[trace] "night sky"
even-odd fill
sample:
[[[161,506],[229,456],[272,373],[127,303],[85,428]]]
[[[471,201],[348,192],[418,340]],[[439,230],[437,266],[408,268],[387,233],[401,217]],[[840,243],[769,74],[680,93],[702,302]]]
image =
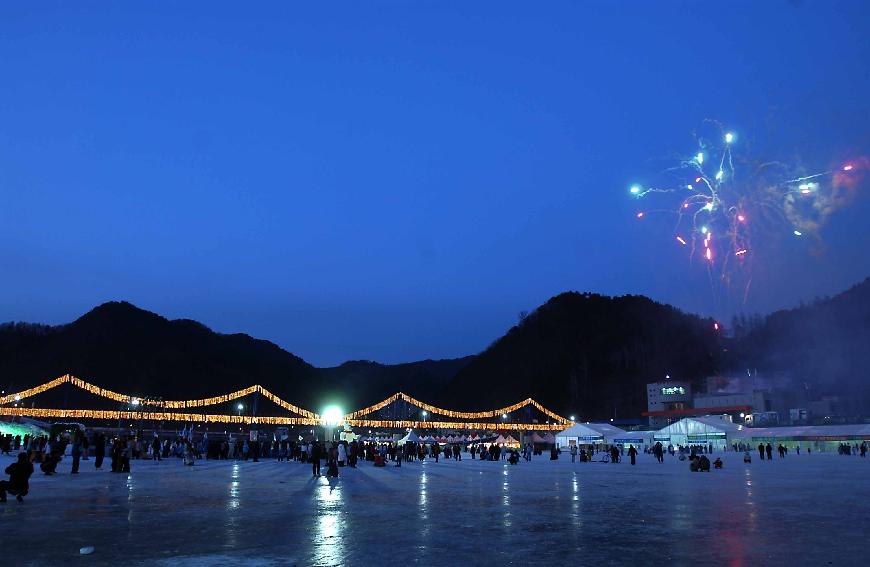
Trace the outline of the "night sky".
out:
[[[518,314],[565,290],[644,294],[686,310],[726,318],[736,310],[765,312],[837,292],[870,275],[870,186],[865,181],[852,203],[833,215],[815,244],[786,239],[757,264],[750,299],[744,307],[712,302],[707,273],[688,264],[668,235],[636,221],[628,184],[641,181],[668,156],[694,152],[693,132],[706,117],[724,122],[757,156],[798,162],[810,170],[824,169],[870,153],[870,1],[767,1],[732,2],[615,2],[546,4],[409,2],[348,2],[313,12],[291,2],[262,6],[220,3],[5,3],[0,16],[0,320],[66,323],[105,300],[123,299],[166,316],[197,319],[221,332],[244,332],[273,341],[318,366],[359,358],[393,362],[460,356],[480,351],[514,324]]]

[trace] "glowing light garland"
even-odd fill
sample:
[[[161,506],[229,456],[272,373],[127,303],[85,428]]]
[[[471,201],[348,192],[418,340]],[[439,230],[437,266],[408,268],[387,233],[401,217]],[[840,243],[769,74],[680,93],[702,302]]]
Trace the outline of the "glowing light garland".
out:
[[[69,383],[91,394],[106,398],[121,403],[131,404],[135,402],[144,405],[163,407],[171,409],[180,409],[200,407],[226,403],[253,393],[260,393],[269,400],[283,408],[307,418],[315,420],[319,419],[319,415],[289,403],[259,385],[251,386],[247,388],[226,394],[209,398],[189,400],[157,400],[122,394],[96,386],[74,376],[67,374],[48,382],[20,392],[0,397],[0,404],[5,404],[13,401],[17,402],[25,398],[34,396],[59,386],[65,383]]]
[[[31,408],[0,407],[0,415],[22,417],[65,419],[126,420],[139,420],[173,422],[214,423],[246,425],[322,426],[321,419],[274,416],[260,416],[138,411]],[[515,429],[559,431],[565,428],[565,424],[535,424],[492,422],[453,422],[369,420],[343,420],[340,425],[348,425],[354,427],[366,427],[467,430],[511,430]]]
[[[567,425],[574,423],[569,420],[549,410],[531,398],[522,401],[512,405],[496,409],[477,412],[465,412],[440,408],[416,399],[406,394],[400,392],[378,403],[345,415],[345,421],[352,421],[359,417],[373,413],[394,402],[401,399],[413,405],[432,413],[458,419],[477,419],[489,417],[495,417],[511,412],[531,404],[540,411],[560,424]]]
[[[215,397],[189,400],[155,400],[122,394],[96,386],[74,376],[67,374],[45,383],[23,391],[0,397],[0,405],[34,396],[67,383],[71,384],[89,393],[121,403],[176,409],[194,408],[222,404],[257,392],[279,406],[302,417],[231,415],[157,411],[144,410],[138,411],[31,408],[22,407],[0,408],[0,415],[26,416],[65,419],[141,419],[154,421],[207,422],[254,425],[258,424],[279,425],[322,425],[321,416],[287,402],[259,385]],[[501,429],[560,430],[573,422],[553,412],[531,398],[506,407],[478,412],[466,412],[444,409],[421,401],[399,392],[378,403],[345,415],[339,424],[362,427],[462,429],[497,430]],[[551,424],[492,422],[421,421],[367,419],[358,419],[377,411],[400,399],[431,413],[451,418],[472,420],[497,417],[531,405],[555,421]]]

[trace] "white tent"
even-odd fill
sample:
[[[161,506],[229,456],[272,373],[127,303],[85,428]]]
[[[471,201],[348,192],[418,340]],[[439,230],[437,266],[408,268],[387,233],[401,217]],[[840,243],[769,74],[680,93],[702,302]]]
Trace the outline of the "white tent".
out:
[[[574,444],[579,445],[591,445],[614,444],[616,443],[614,439],[626,437],[627,431],[606,423],[578,423],[555,435],[555,444],[560,447],[566,447]],[[551,439],[553,435],[549,434],[544,438],[546,443],[552,443]]]
[[[402,438],[396,442],[401,445],[408,442],[415,443],[420,443],[420,437],[415,433],[411,430]]]
[[[712,444],[715,449],[723,449],[729,444],[732,437],[740,437],[745,427],[733,423],[729,415],[708,415],[708,416],[684,418],[663,428],[654,434],[654,440],[666,445],[671,444],[675,446],[680,445],[684,446],[693,445],[708,445]]]

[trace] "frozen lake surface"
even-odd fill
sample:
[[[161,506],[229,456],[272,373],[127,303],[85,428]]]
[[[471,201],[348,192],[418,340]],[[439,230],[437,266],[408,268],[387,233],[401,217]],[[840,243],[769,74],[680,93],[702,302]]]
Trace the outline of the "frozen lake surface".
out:
[[[185,468],[179,460],[133,462],[131,475],[93,470],[93,460],[82,461],[81,475],[69,475],[71,460],[66,457],[53,478],[35,472],[26,502],[0,504],[0,521],[5,565],[85,565],[120,564],[211,565],[503,565],[508,564],[689,565],[868,565],[867,544],[870,531],[870,460],[831,454],[795,455],[743,465],[742,454],[720,453],[725,468],[707,473],[690,473],[687,463],[668,457],[662,466],[649,455],[639,455],[638,464],[571,463],[568,455],[553,463],[544,456],[518,466],[473,460],[414,463],[377,469],[365,462],[357,469],[342,468],[340,479],[313,478],[310,467],[299,463],[210,461]],[[96,546],[92,555],[79,556],[82,546]],[[13,459],[3,456],[0,460],[3,469]]]

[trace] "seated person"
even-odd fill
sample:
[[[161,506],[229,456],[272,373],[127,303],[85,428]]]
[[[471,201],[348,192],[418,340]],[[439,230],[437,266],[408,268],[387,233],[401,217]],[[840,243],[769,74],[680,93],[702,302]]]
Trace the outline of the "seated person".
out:
[[[515,465],[518,463],[519,459],[519,455],[517,451],[513,450],[510,455],[509,459],[508,460],[510,464]]]
[[[690,471],[695,472],[700,471],[700,460],[697,456],[693,454],[689,459]]]
[[[702,455],[699,457],[698,462],[700,471],[706,472],[710,472],[710,462],[706,455]]]
[[[374,466],[377,467],[385,467],[385,463],[384,458],[380,454],[376,454],[374,457]]]
[[[16,495],[17,501],[22,502],[24,497],[29,491],[29,479],[33,472],[33,466],[29,460],[26,453],[20,453],[16,462],[6,467],[5,472],[11,476],[8,481],[0,481],[0,502],[6,502],[6,492]]]
[[[751,463],[751,456],[748,450],[746,451],[744,451],[743,459],[744,463]]]
[[[713,462],[714,468],[719,469],[721,469],[723,464],[723,463],[721,460],[721,458],[717,457],[715,461]]]

